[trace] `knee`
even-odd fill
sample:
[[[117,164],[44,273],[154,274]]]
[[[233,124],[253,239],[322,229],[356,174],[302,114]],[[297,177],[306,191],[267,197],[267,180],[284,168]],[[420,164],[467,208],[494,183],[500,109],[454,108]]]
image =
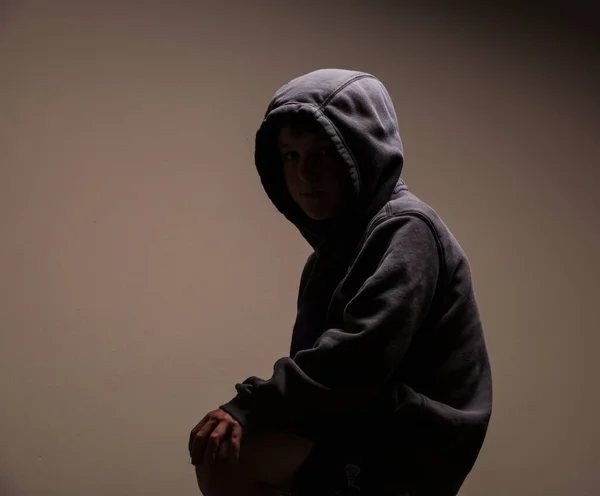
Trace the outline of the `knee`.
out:
[[[214,495],[222,495],[230,493],[230,487],[233,481],[237,481],[240,482],[239,476],[233,473],[232,467],[221,465],[215,465],[210,467],[200,463],[195,469],[198,486],[202,493],[209,496]]]
[[[207,492],[209,479],[209,472],[208,468],[203,465],[195,466],[196,479],[200,490],[204,494]]]
[[[201,464],[196,466],[196,480],[202,494],[209,495],[215,494],[219,495],[224,493],[223,482],[227,479],[225,474],[223,468],[217,466],[209,467],[203,464]]]
[[[246,473],[235,466],[226,465],[222,464],[209,467],[205,465],[196,466],[196,475],[198,486],[203,495],[208,496],[238,496],[242,495],[263,496],[281,496],[281,489],[271,485],[258,482],[248,477]]]
[[[253,433],[247,436],[242,446],[240,462],[238,468],[244,476],[259,483],[277,487],[285,487],[289,485],[295,473],[307,458],[314,445],[309,440],[285,433],[264,431],[259,433]]]
[[[212,466],[208,466],[204,464],[201,464],[195,467],[197,481],[204,483],[202,484],[215,483],[226,480],[231,480],[240,476],[241,475],[235,466],[224,464],[218,464],[218,463]]]
[[[248,485],[275,488],[284,488],[289,487],[295,473],[307,457],[313,446],[311,441],[287,434],[266,432],[248,434],[243,441],[240,460],[235,466],[224,463],[217,463],[211,466],[202,465],[196,466],[196,477],[201,491],[206,495],[219,494],[231,494],[231,485]]]
[[[209,474],[209,468],[202,464],[203,465],[199,465],[195,466],[195,470],[196,476],[198,482],[204,484],[208,482]]]

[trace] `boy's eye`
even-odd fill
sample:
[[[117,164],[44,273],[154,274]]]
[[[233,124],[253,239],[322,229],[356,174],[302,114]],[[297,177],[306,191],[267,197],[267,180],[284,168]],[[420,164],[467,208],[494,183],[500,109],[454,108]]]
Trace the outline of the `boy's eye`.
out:
[[[298,155],[297,152],[293,151],[288,151],[283,154],[283,159],[284,161],[288,161],[296,159]]]

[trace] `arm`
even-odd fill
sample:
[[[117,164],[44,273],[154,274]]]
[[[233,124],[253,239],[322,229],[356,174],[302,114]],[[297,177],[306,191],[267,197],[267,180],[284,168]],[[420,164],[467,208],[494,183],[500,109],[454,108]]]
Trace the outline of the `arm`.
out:
[[[301,275],[298,291],[297,305],[299,305],[302,298],[302,296],[310,278],[311,273],[314,265],[315,257],[314,251],[308,258],[303,268]]]
[[[275,363],[272,377],[268,380],[252,377],[236,385],[237,397],[221,407],[244,425],[253,424],[274,425],[294,430],[318,423],[325,426],[340,416],[364,408],[386,383],[401,361],[415,333],[421,326],[427,314],[434,295],[439,273],[439,253],[435,235],[427,223],[416,215],[405,214],[386,218],[372,229],[346,280],[348,286],[360,288],[348,302],[343,315],[343,328],[327,330],[312,349],[299,352],[294,359],[282,358]]]

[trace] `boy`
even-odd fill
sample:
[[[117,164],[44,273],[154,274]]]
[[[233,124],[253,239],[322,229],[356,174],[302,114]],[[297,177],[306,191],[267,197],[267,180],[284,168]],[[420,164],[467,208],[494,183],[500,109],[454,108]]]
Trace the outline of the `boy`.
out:
[[[209,414],[191,431],[189,449],[204,496],[283,494],[286,490],[296,495],[455,495],[475,462],[487,431],[492,405],[491,371],[466,256],[451,233],[433,209],[409,192],[400,175],[404,160],[395,111],[390,97],[383,84],[370,74],[326,68],[292,80],[275,94],[256,137],[255,161],[263,185],[272,202],[314,248],[301,277],[297,314],[289,357],[278,360],[269,381],[253,377],[236,386],[237,396]]]

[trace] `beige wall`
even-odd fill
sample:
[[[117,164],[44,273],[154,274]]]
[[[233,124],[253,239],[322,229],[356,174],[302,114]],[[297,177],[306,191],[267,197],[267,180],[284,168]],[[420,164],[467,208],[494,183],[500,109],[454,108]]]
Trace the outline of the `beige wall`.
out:
[[[249,375],[269,376],[272,362],[288,350],[299,272],[309,248],[266,200],[253,166],[253,138],[266,104],[278,86],[298,74],[322,67],[344,67],[374,72],[386,83],[395,101],[406,148],[405,180],[443,215],[470,256],[495,374],[495,410],[486,446],[461,495],[588,496],[599,494],[599,366],[592,358],[598,352],[599,234],[598,78],[589,51],[575,51],[549,29],[521,33],[516,23],[483,24],[407,5],[389,11],[384,2],[341,3],[303,9],[280,6],[286,2],[214,2],[172,1],[78,2],[17,1],[0,3],[0,496],[197,495],[186,449],[188,431],[207,411],[233,395],[233,384]]]

